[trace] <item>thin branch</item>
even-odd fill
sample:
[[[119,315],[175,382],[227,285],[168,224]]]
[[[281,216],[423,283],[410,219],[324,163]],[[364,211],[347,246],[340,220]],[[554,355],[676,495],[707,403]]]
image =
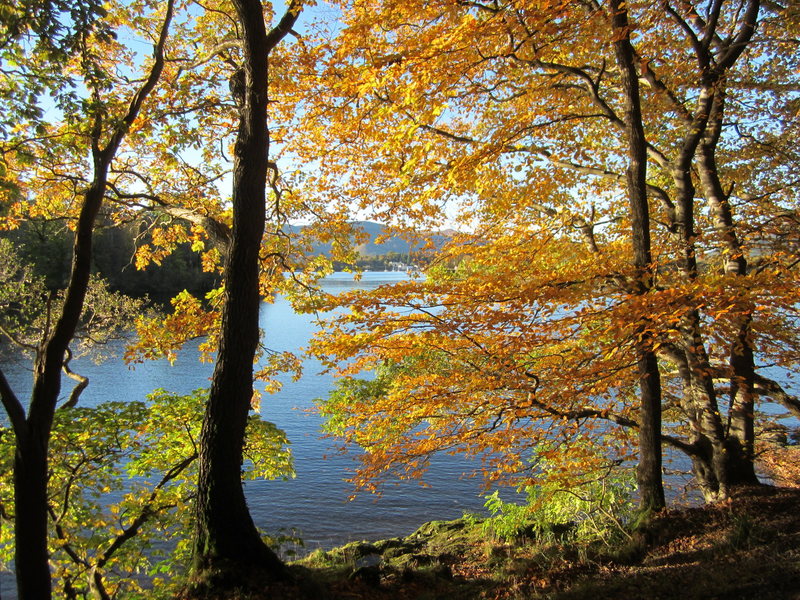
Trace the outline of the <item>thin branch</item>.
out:
[[[177,477],[187,468],[191,465],[198,456],[196,451],[179,463],[171,468],[162,478],[152,491],[145,505],[137,516],[127,528],[123,529],[122,533],[116,536],[111,544],[100,556],[95,566],[95,569],[100,569],[104,567],[118,549],[128,540],[136,536],[139,530],[157,510],[153,508],[154,503],[158,496],[158,492],[168,483]]]
[[[76,551],[69,542],[66,532],[57,519],[54,511],[52,507],[48,505],[48,512],[54,525],[56,536],[61,543],[59,546],[72,560],[76,564],[86,568],[90,566],[86,560],[80,557]]]
[[[4,325],[0,324],[0,334],[4,335],[8,340],[21,349],[33,352],[36,352],[37,346],[23,341],[20,339],[8,329]]]
[[[180,67],[175,77],[176,81],[183,71],[192,70],[209,62],[216,56],[221,54],[226,51],[238,48],[242,49],[242,41],[239,39],[233,39],[220,42],[209,51],[206,56],[195,61],[184,67]]]
[[[128,109],[102,152],[105,159],[109,160],[116,152],[123,139],[138,116],[145,100],[155,87],[164,68],[165,60],[164,52],[173,15],[175,0],[167,0],[165,16],[160,29],[158,40],[153,50],[153,64],[147,78],[131,99]]]
[[[71,349],[67,348],[63,365],[62,370],[68,377],[78,382],[72,390],[68,399],[60,408],[64,409],[73,407],[77,405],[79,398],[81,394],[89,384],[89,378],[79,374],[71,370],[69,363],[73,357]]]
[[[663,9],[667,12],[684,32],[694,50],[696,59],[701,70],[705,70],[709,66],[710,58],[708,52],[701,42],[688,22],[682,17],[678,13],[667,0],[662,3]]]
[[[658,76],[651,66],[649,62],[645,63],[634,47],[634,54],[640,65],[639,71],[641,78],[645,80],[653,89],[662,94],[668,99],[671,106],[684,122],[691,122],[692,115],[681,100],[677,96],[664,82],[662,78]]]

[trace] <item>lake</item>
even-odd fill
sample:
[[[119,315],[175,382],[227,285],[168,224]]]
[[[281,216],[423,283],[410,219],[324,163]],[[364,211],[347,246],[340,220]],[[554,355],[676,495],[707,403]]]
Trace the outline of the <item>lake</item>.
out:
[[[353,540],[386,538],[410,533],[426,520],[459,518],[465,512],[477,512],[483,509],[480,480],[461,476],[478,466],[459,457],[439,457],[434,459],[425,482],[431,487],[423,487],[415,480],[386,485],[380,498],[362,493],[355,500],[347,501],[354,488],[344,480],[354,465],[353,457],[337,455],[334,442],[320,436],[321,418],[312,409],[315,399],[326,396],[333,383],[333,376],[320,374],[321,366],[310,358],[304,365],[304,374],[298,382],[287,380],[281,392],[262,397],[262,416],[285,430],[291,442],[297,475],[292,481],[248,481],[245,488],[252,514],[257,525],[267,531],[295,527],[306,544],[306,550],[336,545]],[[285,299],[278,297],[274,303],[262,305],[261,326],[265,333],[265,345],[273,350],[295,350],[305,345],[317,328],[311,316],[296,314]],[[385,273],[367,272],[357,284],[349,273],[337,273],[321,282],[324,290],[333,294],[353,287],[368,288],[401,280],[407,276],[403,273]]]
[[[347,501],[354,489],[345,480],[354,464],[353,457],[338,455],[333,441],[323,437],[320,432],[322,420],[312,409],[316,398],[325,397],[332,386],[333,376],[320,373],[321,367],[316,361],[306,360],[303,377],[295,383],[287,377],[282,392],[262,397],[261,416],[285,430],[290,440],[295,462],[296,478],[288,481],[255,481],[245,483],[246,496],[256,525],[269,534],[294,529],[305,542],[305,552],[320,547],[327,548],[354,540],[387,538],[410,533],[426,520],[459,518],[465,512],[482,512],[481,480],[461,476],[478,466],[460,457],[434,458],[423,488],[416,480],[385,485],[381,498],[362,493],[354,501]],[[154,361],[128,367],[120,358],[124,347],[121,342],[115,349],[117,356],[97,365],[86,358],[73,362],[73,370],[90,377],[90,384],[81,397],[81,404],[88,407],[107,400],[142,400],[157,387],[181,394],[208,386],[214,365],[198,362],[196,344],[184,349],[173,366],[166,361]],[[286,299],[278,296],[274,302],[262,304],[260,321],[266,347],[278,351],[296,351],[306,344],[317,328],[313,316],[296,314]],[[349,273],[337,273],[322,281],[323,290],[333,293],[354,287],[368,288],[405,279],[406,274],[366,272],[358,283]],[[24,361],[6,362],[3,366],[9,381],[22,398],[27,397],[31,386],[30,364]],[[71,388],[71,381],[65,379],[64,396]]]
[[[333,441],[323,437],[320,432],[322,420],[313,410],[315,399],[325,397],[333,384],[333,376],[320,373],[322,367],[316,361],[306,360],[303,377],[295,383],[287,377],[283,390],[273,395],[262,395],[262,416],[284,429],[291,441],[297,476],[293,480],[246,482],[245,489],[252,515],[257,526],[267,533],[295,530],[304,541],[306,552],[319,548],[328,548],[354,540],[372,540],[409,534],[426,520],[459,518],[464,512],[483,512],[480,479],[462,476],[479,466],[460,457],[441,456],[434,459],[423,487],[415,480],[386,485],[380,498],[361,493],[354,501],[347,501],[354,489],[345,480],[354,465],[353,457],[338,455]],[[184,349],[173,366],[166,361],[154,361],[129,367],[120,360],[124,345],[121,341],[115,349],[118,356],[97,365],[87,358],[74,361],[73,369],[90,377],[90,384],[80,399],[85,407],[109,400],[142,400],[157,387],[182,394],[208,386],[214,365],[199,362],[195,344]],[[265,334],[264,345],[275,351],[295,351],[307,344],[317,327],[313,316],[296,314],[286,299],[278,296],[274,302],[262,304],[260,323]],[[350,274],[337,273],[322,281],[324,291],[334,293],[355,287],[371,288],[405,279],[405,273],[367,273],[356,283]],[[4,360],[3,368],[13,388],[25,399],[29,394],[31,381],[29,362]],[[7,573],[0,576],[1,597],[8,599],[13,583]],[[667,479],[673,484],[672,498],[679,496],[685,479],[673,475]],[[686,458],[668,451],[679,471],[686,470]],[[64,397],[71,388],[71,381],[65,379]],[[0,410],[0,421],[6,418]]]

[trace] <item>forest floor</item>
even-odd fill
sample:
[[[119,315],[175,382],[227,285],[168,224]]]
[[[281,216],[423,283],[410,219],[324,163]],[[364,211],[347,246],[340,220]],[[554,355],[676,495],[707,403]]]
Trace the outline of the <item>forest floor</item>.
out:
[[[800,488],[763,486],[737,489],[730,501],[698,507],[669,509],[655,516],[645,525],[613,542],[580,543],[574,539],[543,541],[522,536],[511,540],[494,539],[478,521],[467,519],[427,523],[410,536],[377,542],[355,542],[330,551],[318,550],[290,566],[300,584],[274,587],[257,593],[216,596],[228,600],[306,600],[518,600],[527,599],[585,600],[746,599],[800,599]],[[796,471],[800,466],[795,452],[779,461]],[[789,481],[772,474],[777,483],[797,486],[796,472]]]

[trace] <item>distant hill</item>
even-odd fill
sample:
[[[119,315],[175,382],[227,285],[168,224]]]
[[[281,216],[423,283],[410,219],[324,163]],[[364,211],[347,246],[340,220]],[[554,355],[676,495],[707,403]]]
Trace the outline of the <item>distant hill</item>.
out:
[[[413,244],[399,236],[390,236],[379,243],[375,240],[386,234],[387,228],[382,224],[369,221],[354,221],[353,225],[368,235],[369,239],[365,242],[357,246],[358,253],[365,257],[381,256],[391,253],[406,255],[422,248],[423,243]],[[432,238],[437,248],[443,246],[449,237],[448,232],[433,234]],[[331,249],[329,244],[320,244],[317,249],[319,253],[328,256]],[[303,226],[290,226],[291,233],[302,233]]]

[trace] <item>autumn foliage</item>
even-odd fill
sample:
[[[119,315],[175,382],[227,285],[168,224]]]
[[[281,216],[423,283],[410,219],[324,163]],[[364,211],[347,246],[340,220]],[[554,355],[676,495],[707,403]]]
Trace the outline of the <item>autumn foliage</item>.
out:
[[[609,6],[602,3],[451,2],[437,3],[355,2],[344,7],[345,26],[330,44],[326,71],[309,79],[325,100],[308,105],[293,143],[299,153],[318,162],[305,183],[317,193],[338,197],[377,219],[390,219],[402,230],[431,228],[447,221],[471,233],[454,236],[425,277],[395,286],[325,300],[323,307],[350,307],[333,319],[314,350],[349,378],[364,370],[377,372],[378,389],[346,383],[324,408],[333,416],[336,433],[366,450],[356,481],[368,486],[391,471],[416,475],[433,451],[484,455],[488,479],[519,483],[561,474],[536,470],[540,455],[548,458],[555,442],[564,448],[563,468],[579,473],[590,469],[575,442],[586,439],[609,448],[607,459],[625,459],[634,451],[635,350],[643,340],[658,357],[663,384],[664,442],[689,455],[697,483],[708,500],[726,497],[730,485],[753,478],[754,400],[793,400],[762,367],[795,368],[797,359],[797,221],[794,176],[797,164],[790,140],[797,126],[795,102],[784,83],[797,80],[796,54],[785,36],[796,24],[796,13],[756,2],[628,4],[647,146],[652,248],[651,283],[642,295],[631,257],[631,233],[625,184],[624,100],[613,53]]]

